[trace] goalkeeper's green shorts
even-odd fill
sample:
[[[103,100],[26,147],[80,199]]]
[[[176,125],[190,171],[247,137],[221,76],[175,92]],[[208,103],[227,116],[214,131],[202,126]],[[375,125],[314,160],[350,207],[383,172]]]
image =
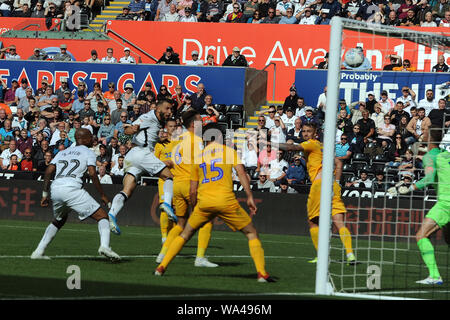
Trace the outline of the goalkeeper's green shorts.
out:
[[[438,201],[430,210],[426,216],[426,218],[429,218],[435,221],[440,228],[441,228],[450,222],[450,202],[448,202]]]

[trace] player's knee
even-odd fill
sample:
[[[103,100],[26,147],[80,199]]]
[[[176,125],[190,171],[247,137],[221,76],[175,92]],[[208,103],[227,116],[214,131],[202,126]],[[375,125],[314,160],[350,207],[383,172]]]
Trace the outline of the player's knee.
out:
[[[52,223],[57,229],[61,229],[65,223],[67,219],[67,216],[65,217],[60,220],[53,219]]]

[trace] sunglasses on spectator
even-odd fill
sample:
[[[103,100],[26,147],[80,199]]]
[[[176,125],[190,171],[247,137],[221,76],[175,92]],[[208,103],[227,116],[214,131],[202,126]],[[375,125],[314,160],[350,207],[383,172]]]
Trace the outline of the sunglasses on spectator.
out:
[[[120,118],[127,118],[127,116],[120,116]]]
[[[347,138],[346,137],[342,137],[341,140],[347,140]]]
[[[239,9],[239,7],[232,7],[235,9]]]
[[[267,113],[275,113],[275,111],[270,111]]]
[[[84,103],[84,105],[90,105],[90,103]]]
[[[410,64],[404,63],[403,66],[408,67],[410,66]]]
[[[397,136],[396,139],[401,139],[402,137],[401,136]]]

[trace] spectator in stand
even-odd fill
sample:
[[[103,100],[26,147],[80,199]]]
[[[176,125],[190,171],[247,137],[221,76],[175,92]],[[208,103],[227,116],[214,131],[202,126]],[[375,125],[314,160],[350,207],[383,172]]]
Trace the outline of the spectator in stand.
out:
[[[223,3],[222,1],[214,0],[210,0],[207,5],[204,20],[206,22],[219,22],[220,18],[222,17],[224,12]]]
[[[91,103],[89,100],[85,100],[84,103],[84,109],[80,110],[77,117],[76,115],[76,119],[78,119],[81,121],[86,117],[88,117],[92,121],[95,114],[95,112],[91,107]]]
[[[392,137],[395,135],[396,127],[392,124],[390,122],[390,117],[387,113],[384,117],[384,124],[377,128],[377,135],[376,139],[379,144],[381,145],[382,141],[387,141],[389,145],[392,141]]]
[[[272,140],[271,141],[278,143],[286,143],[286,128],[283,122],[279,116],[277,115],[274,120],[275,126],[270,129],[269,134],[270,135]]]
[[[450,5],[448,1],[449,0],[440,0],[436,1],[431,1],[430,4],[432,7],[432,13],[435,18],[436,18],[438,25],[439,23],[439,22],[446,18],[445,15],[448,11],[449,13],[448,19],[449,17],[450,19]]]
[[[323,120],[324,118],[324,114],[326,110],[326,104],[327,90],[327,86],[325,86],[323,92],[319,95],[316,106],[318,113],[319,114],[323,115],[322,117],[319,115]]]
[[[291,140],[296,143],[300,143],[303,142],[302,129],[302,123],[300,118],[296,118],[295,122],[294,123],[294,128],[289,130],[287,133],[286,140]]]
[[[261,23],[266,24],[278,24],[281,18],[281,16],[276,15],[276,13],[274,8],[269,8],[268,13],[268,15],[263,19]]]
[[[37,171],[37,166],[35,162],[32,158],[32,149],[30,148],[26,148],[23,153],[24,155],[24,157],[20,163],[19,168],[20,171],[28,171],[30,172]]]
[[[179,21],[180,22],[198,22],[198,21],[197,17],[193,14],[192,13],[193,10],[189,7],[186,7],[184,10],[185,15],[180,14]]]
[[[395,104],[393,100],[388,97],[388,92],[385,90],[384,89],[381,93],[381,99],[377,102],[381,105],[382,111],[383,113],[388,114],[394,109]]]
[[[99,143],[106,145],[108,145],[114,135],[114,126],[111,122],[111,116],[108,114],[106,114],[103,119],[103,122],[100,127],[97,134],[98,139]]]
[[[40,172],[45,172],[47,168],[50,164],[52,160],[53,156],[53,153],[49,150],[45,152],[43,156],[43,159],[38,162],[37,163],[37,171]]]
[[[356,124],[353,127],[353,131],[351,135],[348,135],[348,141],[350,145],[352,152],[357,153],[363,153],[365,145],[364,141],[364,137],[361,133],[360,129],[360,125]]]
[[[408,71],[413,72],[411,71],[416,71],[416,68],[412,66],[410,61],[409,59],[405,59],[401,67],[393,67],[392,71]]]
[[[253,14],[247,21],[247,23],[257,24],[261,23],[263,18],[259,10],[256,10]]]
[[[237,3],[233,5],[233,12],[228,14],[226,17],[225,22],[228,23],[244,23],[248,20],[241,10],[240,11],[240,7]]]
[[[46,60],[47,58],[47,54],[44,53],[46,52],[40,52],[42,51],[38,48],[34,48],[33,53],[28,59],[29,60]]]
[[[275,119],[276,111],[275,106],[270,106],[268,110],[261,113],[259,114],[265,116],[265,128],[266,126],[269,130],[272,129],[275,125]]]
[[[283,106],[284,111],[285,111],[289,108],[293,109],[294,111],[297,107],[297,101],[299,97],[297,93],[297,91],[294,85],[292,85],[289,90],[290,93],[289,94],[285,99]]]
[[[152,89],[152,85],[150,82],[146,82],[145,85],[144,90],[140,92],[139,93],[137,97],[136,103],[141,106],[149,103],[156,100],[156,96]]]
[[[386,185],[385,176],[383,172],[381,171],[375,173],[375,178],[372,182],[372,185],[373,191],[385,191],[386,189]]]
[[[115,19],[118,20],[133,20],[134,18],[135,17],[131,14],[130,13],[130,9],[127,7],[123,7],[122,12],[123,13],[118,14]]]
[[[414,9],[415,13],[420,25],[422,26],[426,26],[428,25],[423,25],[422,23],[427,21],[426,16],[428,12],[432,13],[432,7],[428,4],[428,0],[420,0],[415,4]],[[430,23],[433,19],[431,14],[431,16]],[[435,1],[433,0],[429,0],[433,2]]]
[[[317,20],[318,17],[315,15],[310,7],[306,7],[303,12],[303,15],[300,16],[300,19],[299,24],[302,25],[314,25]],[[296,15],[297,19],[298,19],[301,12]]]
[[[264,18],[268,16],[268,12],[270,8],[276,10],[276,3],[272,1],[268,0],[261,0],[259,3],[258,8],[261,18]]]
[[[444,55],[439,55],[438,58],[438,63],[432,68],[432,72],[449,72],[449,66],[445,63],[445,59]]]
[[[389,59],[390,63],[390,64],[384,66],[383,70],[392,71],[394,67],[401,67],[402,65],[402,59],[400,56],[392,54],[386,56],[386,59]],[[390,11],[393,12],[395,11]]]
[[[116,167],[118,163],[118,158],[121,157],[125,157],[128,151],[128,150],[127,146],[122,144],[123,145],[118,146],[118,151],[112,156],[110,160],[111,164],[111,168]],[[108,154],[110,154],[109,152]]]
[[[120,100],[121,100],[121,108],[127,109],[127,105],[125,104],[124,103],[121,98],[121,93],[117,90],[115,90],[113,94],[113,98],[112,100],[108,102],[108,110],[111,115],[112,115],[114,111],[118,108],[117,101]],[[116,118],[112,118],[112,122],[114,123],[115,119]],[[119,118],[117,115],[117,119]]]
[[[43,7],[43,3],[41,2],[37,2],[35,5],[34,9],[32,10],[31,15],[30,17],[35,18],[45,18],[45,10]]]
[[[181,85],[177,85],[175,88],[175,94],[172,95],[171,99],[172,99],[174,103],[173,114],[176,114],[182,111],[179,111],[182,109],[185,102],[186,94],[182,92],[182,88]]]
[[[166,50],[161,57],[157,62],[157,64],[180,64],[179,56],[177,52],[176,54],[171,46],[170,46],[166,48]]]
[[[335,152],[336,160],[340,161],[341,163],[340,167],[349,160],[351,159],[353,151],[352,152],[351,146],[349,142],[347,134],[343,133],[340,138],[340,142],[335,144]],[[336,176],[336,180],[340,180],[340,176]]]
[[[35,99],[33,96],[33,92],[31,87],[27,87],[25,91],[25,96],[24,96],[18,100],[17,107],[18,111],[20,108],[24,113],[28,113],[30,109],[30,99],[36,100]]]
[[[33,144],[33,140],[31,136],[28,135],[28,131],[26,129],[22,129],[21,131],[20,129],[20,135],[18,140],[17,141],[17,149],[23,154],[25,154],[25,150],[29,148],[31,149]]]
[[[395,10],[391,10],[388,15],[384,22],[385,25],[397,27],[398,26],[400,26],[401,22],[399,19]]]
[[[292,8],[288,8],[287,10],[286,8],[286,15],[282,16],[279,22],[279,24],[298,24],[299,21],[296,16],[293,15],[293,10]]]
[[[290,186],[294,187],[294,188],[299,186],[305,184],[306,178],[307,177],[306,172],[306,160],[299,155],[295,155],[293,161],[289,167],[286,172],[286,178]]]
[[[20,130],[24,129],[27,130],[28,128],[28,122],[24,117],[24,111],[21,109],[17,109],[16,113],[13,117],[12,122],[12,128],[15,128]]]
[[[317,69],[328,69],[329,53],[327,52],[324,57],[324,61],[322,61],[317,65]],[[310,13],[310,10],[309,11]]]
[[[303,97],[299,97],[297,100],[297,103],[294,109],[295,111],[295,115],[296,117],[300,117],[305,115],[305,106],[306,108],[305,102]],[[319,114],[319,110],[317,110],[318,112]]]
[[[411,133],[410,137],[406,138],[406,142],[408,145],[417,141],[421,142],[427,140],[424,140],[424,136],[427,132],[429,127],[431,124],[431,122],[429,118],[425,116],[425,109],[423,108],[418,108],[418,116],[417,118],[413,117],[410,121],[407,126],[407,130]]]
[[[276,15],[281,17],[286,15],[286,10],[289,8],[293,9],[293,3],[288,0],[282,0],[278,2],[276,6]]]
[[[428,116],[431,110],[436,109],[438,109],[438,102],[434,97],[434,93],[432,89],[428,89],[427,91],[426,89],[426,96],[425,98],[420,100],[418,104],[418,108],[424,108],[425,110],[425,115]]]
[[[207,125],[209,123],[214,123],[218,121],[219,113],[212,105],[208,105],[206,109],[206,115],[204,116],[202,116],[202,120],[203,126]],[[207,97],[209,97],[208,95]]]
[[[285,113],[282,117],[281,115],[281,119],[286,127],[286,132],[288,132],[293,129],[295,128],[295,122],[298,117],[294,115],[294,113],[293,109],[289,107],[286,111],[286,115]]]
[[[361,16],[361,17],[363,21],[367,21],[375,12],[379,11],[377,4],[376,4],[371,0],[365,0],[363,1],[362,1],[357,13],[356,16]]]
[[[445,11],[445,18],[441,20],[440,19],[439,27],[450,27],[450,10],[446,10],[448,11]],[[442,1],[444,0],[440,0]]]
[[[16,103],[16,100],[15,95],[16,91],[19,87],[19,83],[18,83],[17,79],[13,79],[11,83],[11,88],[8,88],[5,93],[4,96],[4,103],[10,106]]]
[[[6,141],[4,140],[8,137],[11,139],[15,138],[14,137],[13,132],[14,134],[14,131],[12,127],[12,121],[9,119],[5,119],[4,123],[2,128],[0,128],[0,137],[2,141]]]
[[[124,156],[120,155],[117,159],[118,159],[117,164],[111,168],[111,175],[116,176],[123,176],[124,174]]]
[[[9,145],[8,149],[3,150],[3,151],[0,155],[0,166],[3,170],[7,170],[10,163],[10,160],[12,155],[16,155],[18,162],[20,162],[23,156],[21,152],[17,149],[17,145],[16,140],[12,139],[9,141]]]
[[[117,59],[113,56],[114,53],[113,48],[107,48],[107,56],[103,57],[100,62],[105,63],[117,63]]]
[[[196,110],[201,110],[203,107],[205,103],[205,98],[207,95],[207,91],[206,93],[205,87],[203,83],[199,83],[197,87],[197,92],[193,93],[190,97],[192,98],[192,107]]]
[[[108,90],[103,93],[103,96],[107,103],[115,99],[114,96],[114,92],[116,91],[115,87],[115,83],[113,82],[109,82],[108,85]]]
[[[277,158],[277,155],[276,150],[272,150],[271,143],[270,141],[266,141],[266,146],[262,151],[261,149],[258,156],[258,160],[257,167],[256,171],[265,175],[269,174],[269,165],[271,161]]]
[[[99,147],[100,154],[96,159],[96,164],[97,168],[104,167],[109,171],[110,170],[111,162],[111,156],[108,154],[106,146],[104,144],[100,144]]]
[[[8,166],[5,169],[5,170],[10,171],[17,171],[19,170],[20,160],[18,160],[18,156],[16,154],[12,154],[10,158]]]
[[[74,117],[77,117],[79,112],[84,108],[84,104],[85,98],[84,93],[78,91],[77,93],[78,99],[73,101],[72,106],[72,110],[75,114],[76,116]]]
[[[397,9],[398,19],[401,20],[407,18],[409,10],[414,8],[414,6],[412,2],[412,0],[405,0],[405,2],[401,4],[399,8]]]
[[[140,113],[140,106],[136,104],[132,106],[134,107],[133,108],[132,111],[128,112],[129,113],[128,118],[131,122],[133,122],[138,119],[138,118],[141,114]]]
[[[123,103],[122,99],[120,99],[120,98],[115,101],[116,109],[115,109],[110,113],[111,115],[111,121],[113,125],[115,125],[120,121],[120,117],[121,113],[125,111],[128,110],[122,107]]]
[[[98,178],[100,183],[103,184],[113,184],[111,176],[108,174],[107,174],[105,166],[99,166],[98,169]]]
[[[391,123],[397,127],[399,123],[402,116],[406,117],[408,122],[409,122],[410,118],[410,115],[404,110],[404,106],[403,102],[399,101],[396,104],[396,106],[392,112],[390,114],[391,119]]]
[[[346,183],[346,187],[351,187],[363,189],[370,189],[372,186],[372,181],[368,176],[368,172],[364,170],[361,170],[359,178],[351,182],[348,182]]]
[[[120,115],[120,121],[115,125],[114,136],[116,138],[119,140],[119,143],[123,144],[127,141],[129,137],[124,133],[124,125],[127,124],[131,124],[131,121],[128,120],[128,113],[125,111],[123,111]]]
[[[204,65],[204,61],[201,59],[199,59],[199,52],[197,50],[193,50],[191,53],[192,60],[188,60],[186,61],[186,65],[195,66],[200,66]]]
[[[258,0],[247,0],[249,1],[245,2],[242,10],[244,17],[244,22],[247,22],[254,14],[258,9],[259,5]]]
[[[367,110],[363,110],[365,111],[362,111],[362,119],[358,120],[357,123],[359,125],[361,134],[363,135],[364,143],[366,144],[370,141],[372,141],[375,135],[375,124],[373,120],[369,118],[369,113]]]
[[[450,116],[445,110],[446,105],[446,101],[444,98],[440,98],[438,102],[438,108],[436,109],[431,110],[429,114],[428,113],[428,117],[430,120],[432,125],[435,125],[441,128],[448,127],[450,126]]]
[[[373,91],[371,91],[367,93],[367,100],[365,103],[365,107],[367,111],[369,111],[370,114],[374,112],[375,110],[375,108],[374,107],[377,102],[375,98],[375,95]]]
[[[145,2],[141,0],[133,0],[129,3],[128,7],[130,8],[130,14],[134,15],[135,16],[139,16],[140,14],[145,12]]]
[[[261,173],[259,174],[259,178],[256,185],[253,189],[253,191],[260,192],[276,192],[276,188],[273,182],[267,179],[267,174]]]
[[[96,50],[94,49],[92,50],[91,51],[91,58],[89,58],[89,59],[85,61],[91,63],[97,63],[102,62],[101,59],[98,58],[98,54]]]
[[[421,28],[422,27],[437,27],[437,25],[435,21],[433,21],[433,17],[431,11],[429,11],[425,13],[424,21],[420,21]]]
[[[177,7],[176,4],[171,4],[169,8],[169,12],[165,13],[160,19],[160,21],[171,22],[176,22],[178,21],[180,16],[179,15],[177,11]]]
[[[400,121],[399,122],[396,126],[396,134],[400,134],[405,142],[406,144],[406,139],[413,135],[408,131],[407,127],[410,121],[410,119],[408,116],[404,115],[400,117]],[[413,142],[412,140],[411,144]]]
[[[4,121],[7,119],[7,115],[5,110],[4,109],[0,109],[0,129],[4,127]]]
[[[390,145],[388,155],[388,159],[390,160],[386,165],[390,167],[397,167],[399,166],[403,156],[404,156],[407,149],[407,146],[401,134],[397,133],[395,135],[395,141]]]
[[[176,1],[172,0],[161,0],[157,8],[155,19],[155,21],[161,21],[161,20],[167,12],[168,13],[169,13],[171,4],[175,4],[176,6]]]
[[[53,60],[56,61],[63,61],[67,62],[72,61],[72,57],[67,53],[67,45],[65,44],[61,44],[60,47],[60,53],[58,53],[54,56]]]
[[[353,131],[353,125],[352,121],[348,118],[347,111],[344,109],[343,109],[339,111],[337,122],[337,129],[347,136],[351,134]]]
[[[0,49],[0,59],[11,60],[19,60],[21,59],[20,55],[17,54],[15,45],[9,45],[11,46]]]
[[[288,194],[297,193],[297,191],[289,185],[288,179],[284,178],[280,180],[279,188],[277,192],[279,193],[283,193]]]
[[[233,50],[232,54],[231,54],[227,57],[222,65],[223,66],[231,66],[244,67],[248,67],[248,63],[245,57],[241,53],[240,55],[240,50],[238,47],[234,47]]]
[[[159,93],[157,94],[156,99],[158,101],[162,100],[166,100],[171,101],[172,97],[172,95],[168,90],[167,86],[163,85],[161,85],[159,89]]]
[[[131,83],[127,83],[125,86],[125,91],[122,95],[121,98],[123,102],[127,105],[127,110],[131,112],[132,106],[136,103],[136,99],[137,97],[134,91],[133,85]]]
[[[338,111],[338,115],[341,110],[345,110],[347,114],[347,118],[350,118],[351,112],[351,111],[348,105],[347,104],[345,99],[340,99],[339,102]]]
[[[355,19],[361,5],[361,2],[357,0],[351,0],[346,3],[345,3],[343,8],[342,11],[344,17],[347,18],[351,19]]]
[[[305,115],[301,117],[300,118],[303,125],[307,123],[314,123],[317,125],[319,125],[319,119],[313,113],[313,108],[311,107],[306,107],[305,110]]]
[[[406,111],[412,116],[410,109],[413,107],[417,107],[415,100],[416,98],[416,93],[410,88],[406,86],[405,86],[403,87],[402,88],[402,96],[398,98],[397,98],[396,102],[400,102],[399,101],[403,102],[404,107],[405,111]]]
[[[381,106],[378,102],[376,105],[375,103],[375,112],[371,114],[370,118],[374,121],[375,125],[376,130],[377,129],[382,126],[383,126],[385,122],[384,118],[386,114],[382,111]]]
[[[119,63],[127,63],[136,64],[135,58],[130,55],[130,48],[126,47],[124,49],[124,56],[119,59]]]

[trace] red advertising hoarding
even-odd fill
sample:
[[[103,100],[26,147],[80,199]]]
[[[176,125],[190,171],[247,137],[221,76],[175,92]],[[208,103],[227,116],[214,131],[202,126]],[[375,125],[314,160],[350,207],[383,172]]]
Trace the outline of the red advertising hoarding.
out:
[[[96,49],[100,57],[105,56],[107,47],[114,48],[116,58],[121,58],[125,45],[131,48],[133,57],[141,58],[142,63],[155,63],[131,44],[133,44],[158,59],[168,46],[172,46],[176,52],[180,54],[180,60],[183,65],[190,57],[190,53],[194,50],[198,51],[202,60],[209,54],[214,55],[216,63],[221,64],[236,45],[246,57],[251,67],[261,69],[271,63],[276,63],[276,75],[275,94],[273,98],[273,66],[266,68],[269,74],[267,96],[268,100],[283,100],[289,94],[289,88],[295,80],[295,69],[311,68],[322,60],[329,47],[329,39],[330,27],[325,25],[288,25],[254,24],[196,23],[128,21],[111,20],[107,22],[107,27],[132,43],[126,43],[109,31],[108,35],[115,40],[37,40],[2,38],[4,46],[14,43],[18,48],[18,53],[25,58],[31,56],[34,47],[46,48],[50,47],[57,48],[62,41],[68,46],[68,51],[79,61],[85,61],[90,58],[91,49]],[[366,56],[370,59],[374,70],[381,70],[387,62],[386,54],[397,54],[412,61],[418,71],[430,71],[432,66],[437,63],[438,51],[407,41],[363,34],[352,31],[346,31],[343,37],[344,46],[348,48],[360,45],[364,47]],[[449,28],[412,28],[421,31],[435,32],[450,35]],[[448,64],[450,55],[445,55]],[[300,96],[302,89],[298,87]]]

